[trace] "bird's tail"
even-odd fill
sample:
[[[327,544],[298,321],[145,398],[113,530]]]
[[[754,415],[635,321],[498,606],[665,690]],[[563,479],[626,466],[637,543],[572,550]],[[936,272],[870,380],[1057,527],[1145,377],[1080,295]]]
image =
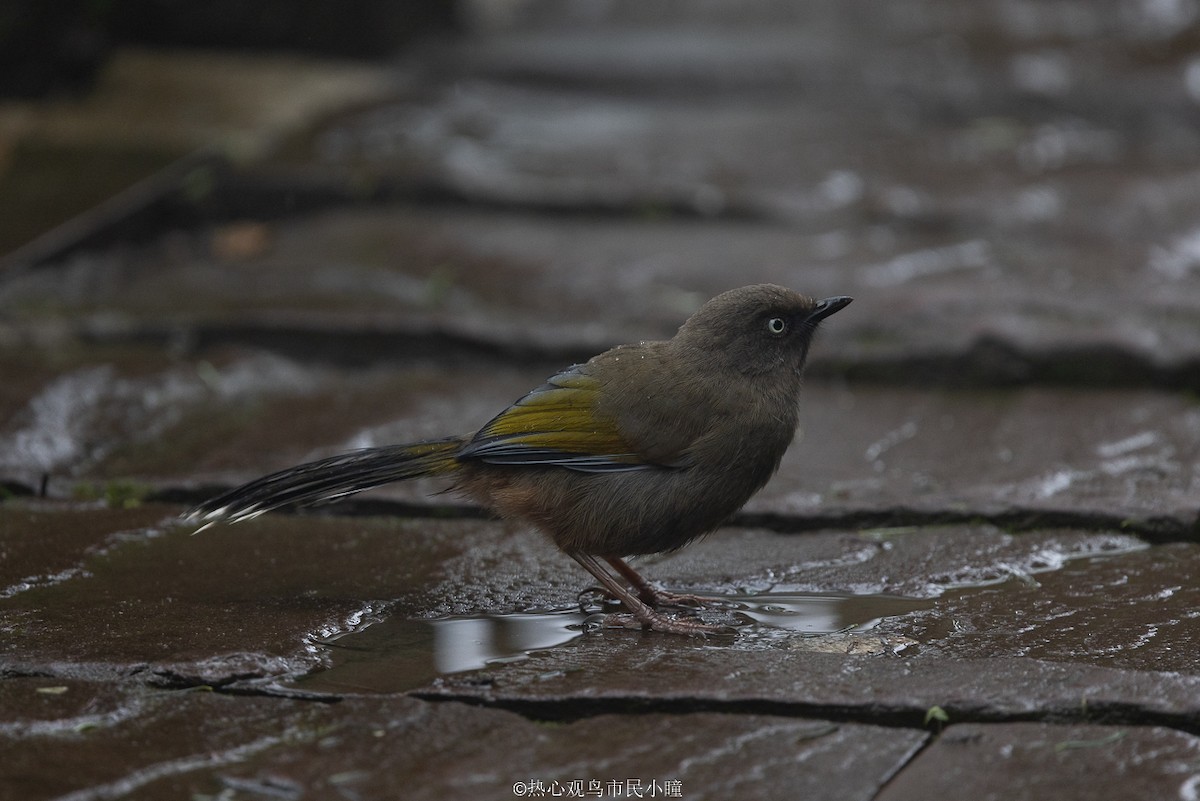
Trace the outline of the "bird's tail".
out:
[[[459,465],[455,455],[465,442],[463,438],[449,438],[410,444],[364,449],[292,467],[260,478],[229,491],[196,507],[184,516],[185,520],[204,524],[202,528],[221,521],[234,522],[248,519],[284,506],[305,506],[330,501],[399,480],[452,473]]]

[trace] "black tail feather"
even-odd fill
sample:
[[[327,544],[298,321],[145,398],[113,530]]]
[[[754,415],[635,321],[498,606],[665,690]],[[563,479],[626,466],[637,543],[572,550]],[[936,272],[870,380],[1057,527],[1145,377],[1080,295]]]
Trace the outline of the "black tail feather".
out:
[[[227,492],[194,508],[184,516],[185,520],[211,525],[221,521],[238,522],[286,506],[307,506],[331,501],[392,482],[424,476],[453,473],[459,464],[454,456],[465,442],[460,437],[410,444],[363,449],[296,466],[264,476]]]

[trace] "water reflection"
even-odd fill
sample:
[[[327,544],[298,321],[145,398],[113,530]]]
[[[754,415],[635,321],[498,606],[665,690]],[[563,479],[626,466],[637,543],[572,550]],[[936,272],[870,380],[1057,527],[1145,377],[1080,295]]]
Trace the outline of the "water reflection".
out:
[[[524,658],[531,652],[560,645],[580,635],[585,617],[582,613],[518,614],[494,616],[455,618],[427,621],[433,632],[432,661],[437,672],[445,674],[481,668],[488,664]]]
[[[392,617],[327,643],[331,668],[299,679],[297,686],[312,692],[354,693],[400,692],[423,686],[443,675],[481,669],[491,665],[526,659],[539,651],[562,646],[579,637],[596,618],[573,609],[500,615],[463,616],[428,620]],[[771,640],[775,635],[869,631],[884,618],[932,607],[933,600],[881,595],[816,594],[797,592],[773,592],[760,594],[708,595],[715,602],[704,614],[706,621],[736,625],[746,634],[765,635]]]
[[[776,592],[725,598],[739,605],[739,614],[762,626],[780,630],[810,634],[826,634],[836,632],[863,632],[875,628],[884,617],[894,616],[932,607],[934,600],[882,595],[815,594]]]
[[[861,595],[773,592],[760,594],[706,595],[715,602],[705,614],[709,621],[778,632],[813,634],[870,631],[884,618],[932,607],[933,600],[881,595]],[[596,623],[596,618],[576,612],[537,613],[453,618],[424,621],[432,630],[432,660],[435,671],[442,674],[478,669],[493,664],[527,658],[533,652],[561,645],[581,635],[587,623]]]

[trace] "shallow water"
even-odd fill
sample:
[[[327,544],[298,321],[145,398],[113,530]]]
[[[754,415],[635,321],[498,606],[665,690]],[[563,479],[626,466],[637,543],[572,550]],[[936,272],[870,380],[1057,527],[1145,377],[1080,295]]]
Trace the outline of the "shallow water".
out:
[[[1195,664],[1197,591],[1188,579],[1200,557],[1200,546],[1182,543],[1151,549],[1132,541],[1125,549],[1096,555],[1086,550],[1027,569],[1005,563],[1002,570],[978,572],[973,579],[924,588],[911,596],[883,593],[800,592],[781,584],[761,593],[704,594],[711,602],[704,609],[673,612],[736,628],[736,636],[678,637],[613,630],[596,631],[602,610],[597,607],[424,618],[396,614],[328,640],[313,640],[326,653],[329,667],[302,677],[293,685],[306,691],[332,693],[402,692],[429,685],[440,677],[480,670],[479,682],[491,682],[487,668],[532,658],[551,649],[570,648],[581,636],[653,637],[661,648],[775,649],[819,651],[859,656],[925,653],[964,658],[1018,656],[1112,667],[1148,666],[1159,671],[1189,671]]]
[[[578,638],[599,621],[599,615],[574,609],[499,615],[459,616],[431,619],[392,617],[325,642],[332,667],[301,678],[295,686],[311,692],[349,693],[362,692],[398,692],[422,686],[443,675],[480,669],[526,658],[542,650],[558,647]],[[737,646],[754,648],[774,645],[797,636],[869,632],[884,619],[934,607],[935,600],[883,595],[769,592],[759,594],[705,595],[715,603],[703,612],[705,620],[738,626]]]

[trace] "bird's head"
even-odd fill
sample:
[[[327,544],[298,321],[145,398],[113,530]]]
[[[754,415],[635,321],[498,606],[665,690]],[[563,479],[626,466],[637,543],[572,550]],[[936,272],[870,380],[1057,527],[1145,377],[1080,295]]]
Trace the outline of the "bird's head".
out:
[[[672,342],[675,347],[704,354],[704,361],[715,367],[726,367],[734,371],[750,375],[758,375],[784,370],[798,373],[803,367],[814,333],[822,320],[849,304],[853,298],[840,296],[817,300],[778,285],[762,284],[743,287],[725,292],[708,301],[682,325]]]

